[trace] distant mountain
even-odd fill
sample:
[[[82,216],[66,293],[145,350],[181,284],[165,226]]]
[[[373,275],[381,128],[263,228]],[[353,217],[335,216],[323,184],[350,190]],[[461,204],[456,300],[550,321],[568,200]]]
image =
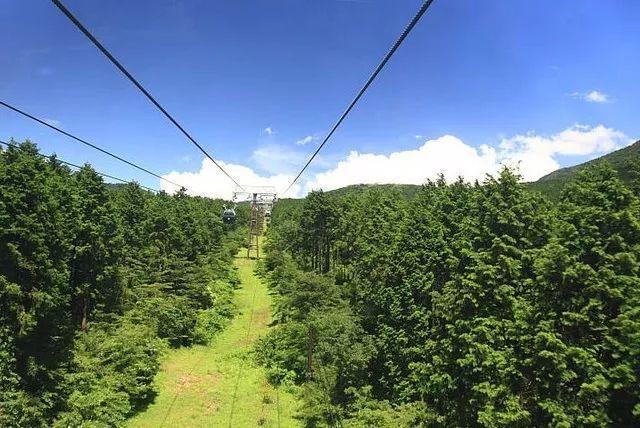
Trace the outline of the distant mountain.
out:
[[[582,169],[588,165],[602,161],[608,161],[618,173],[621,179],[625,182],[631,181],[631,165],[634,163],[640,163],[640,140],[633,144],[624,148],[587,162],[573,166],[559,169],[541,178],[537,182],[527,183],[530,189],[541,192],[552,199],[558,198],[565,184],[569,181]]]
[[[591,164],[602,161],[608,161],[617,172],[623,181],[628,183],[632,178],[630,171],[633,163],[640,165],[640,140],[633,144],[624,148],[584,163],[569,167],[559,169],[541,178],[535,182],[526,183],[527,187],[533,190],[544,194],[552,199],[557,199],[560,195],[561,191],[565,184],[569,181],[583,168]],[[368,189],[376,188],[380,189],[395,190],[402,195],[410,198],[416,195],[422,185],[406,184],[357,184],[348,186],[325,192],[337,196],[342,196],[360,193]]]
[[[368,189],[377,188],[379,189],[394,190],[406,197],[413,197],[421,187],[420,185],[408,184],[358,184],[354,185],[351,185],[326,192],[326,193],[338,196],[342,196],[359,193]]]

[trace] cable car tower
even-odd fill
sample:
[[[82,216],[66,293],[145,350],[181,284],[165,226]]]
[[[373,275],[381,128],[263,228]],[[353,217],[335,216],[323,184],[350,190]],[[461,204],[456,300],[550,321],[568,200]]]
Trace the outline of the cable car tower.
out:
[[[257,259],[260,259],[259,244],[259,237],[263,234],[265,223],[265,218],[267,223],[270,221],[273,205],[277,198],[275,187],[271,186],[244,186],[244,191],[234,191],[233,196],[234,202],[250,202],[250,213],[247,249],[247,259],[253,256]]]

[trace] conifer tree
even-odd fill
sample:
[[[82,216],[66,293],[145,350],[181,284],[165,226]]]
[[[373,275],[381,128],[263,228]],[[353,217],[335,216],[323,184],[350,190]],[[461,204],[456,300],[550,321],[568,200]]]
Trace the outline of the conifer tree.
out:
[[[637,386],[639,381],[638,362],[640,321],[638,310],[640,291],[639,267],[640,253],[640,212],[637,198],[624,186],[613,169],[605,163],[586,168],[564,189],[559,210],[558,239],[547,246],[536,264],[537,281],[540,293],[536,300],[536,311],[547,316],[544,325],[554,330],[544,335],[545,353],[553,353],[554,365],[564,370],[544,370],[551,375],[540,390],[541,423],[565,423],[575,425],[610,425],[630,426],[637,424],[640,398]]]
[[[118,271],[123,241],[119,232],[113,207],[110,202],[107,188],[99,175],[90,166],[86,165],[74,176],[77,210],[70,267],[71,273],[70,280],[74,290],[74,313],[79,327],[85,332],[88,328],[88,322],[92,311],[98,309],[105,313],[119,311],[122,304],[122,286]]]
[[[16,412],[34,416],[33,422],[38,421],[38,414],[50,412],[56,401],[51,390],[51,378],[56,375],[56,370],[64,360],[64,345],[69,335],[68,311],[69,307],[68,272],[64,251],[67,229],[60,211],[60,202],[50,186],[53,175],[45,160],[39,157],[36,146],[26,141],[18,148],[10,147],[0,154],[0,322],[4,345],[3,377],[9,377],[9,385],[20,384],[20,390],[6,402]]]

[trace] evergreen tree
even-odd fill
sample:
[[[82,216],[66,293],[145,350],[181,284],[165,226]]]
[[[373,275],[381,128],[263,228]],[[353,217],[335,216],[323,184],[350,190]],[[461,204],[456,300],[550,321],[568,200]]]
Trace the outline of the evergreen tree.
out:
[[[155,195],[141,191],[137,185],[106,185],[89,165],[73,173],[54,156],[46,158],[39,154],[35,145],[27,142],[0,153],[0,427],[68,426],[120,426],[127,417],[154,397],[153,379],[159,368],[159,356],[166,342],[178,346],[208,340],[234,313],[230,297],[237,282],[231,263],[239,242],[235,233],[227,237],[216,214],[222,205],[220,201],[190,197],[183,192],[174,197],[166,194]]]
[[[98,308],[102,313],[116,312],[121,309],[123,292],[118,270],[121,259],[122,239],[119,233],[113,207],[109,199],[108,191],[101,178],[90,166],[86,165],[74,176],[77,201],[77,210],[75,218],[74,236],[70,266],[71,273],[70,280],[74,290],[73,298],[75,319],[82,330],[86,332],[91,312]]]
[[[35,144],[26,142],[18,148],[10,147],[0,155],[0,316],[3,347],[3,377],[8,379],[7,397],[4,405],[12,415],[21,414],[25,424],[41,424],[40,415],[49,413],[57,405],[53,386],[59,365],[65,360],[64,345],[69,334],[69,324],[67,315],[69,308],[68,270],[65,257],[66,233],[67,229],[60,211],[60,204],[51,188],[52,172],[45,160],[39,157]]]
[[[301,238],[302,254],[307,255],[305,262],[309,267],[319,273],[326,273],[330,270],[332,261],[331,250],[337,226],[337,213],[335,204],[332,198],[321,191],[317,191],[309,194],[305,200],[301,216],[301,222],[300,229],[302,236]]]
[[[638,313],[640,286],[638,262],[640,258],[640,214],[638,201],[618,178],[614,170],[604,163],[584,169],[573,182],[564,189],[559,210],[558,238],[545,248],[536,264],[536,270],[540,293],[536,300],[536,312],[544,314],[546,331],[539,333],[539,338],[557,368],[546,368],[548,376],[541,388],[539,423],[564,423],[574,425],[606,425],[631,426],[638,423],[639,398],[638,383],[638,363],[640,320]]]

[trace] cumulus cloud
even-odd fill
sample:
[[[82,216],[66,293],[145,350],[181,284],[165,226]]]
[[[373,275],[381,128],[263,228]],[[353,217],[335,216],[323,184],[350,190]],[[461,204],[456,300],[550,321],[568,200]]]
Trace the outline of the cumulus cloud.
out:
[[[579,155],[595,155],[605,153],[629,144],[633,141],[623,133],[601,125],[594,127],[576,125],[559,133],[549,136],[542,136],[531,133],[502,139],[496,148],[486,145],[476,148],[465,143],[455,136],[448,135],[432,140],[428,140],[420,147],[414,150],[395,152],[388,155],[352,152],[334,168],[317,174],[305,184],[305,191],[317,189],[331,190],[352,184],[374,184],[389,183],[420,184],[429,179],[435,179],[440,172],[450,181],[460,176],[469,181],[483,179],[486,174],[496,174],[504,165],[517,168],[525,181],[533,181],[559,168],[558,156]]]
[[[503,139],[499,145],[501,154],[506,164],[513,165],[519,164],[519,169],[526,181],[535,180],[560,167],[556,159],[557,155],[570,156],[568,155],[581,156],[606,153],[629,144],[633,141],[623,133],[600,125],[593,127],[581,125],[574,126],[550,137],[546,137],[533,134],[519,135],[509,138]]]
[[[180,172],[174,171],[162,176],[186,187],[189,194],[230,200],[234,191],[239,190],[232,181],[221,172],[209,159],[205,158],[202,162],[199,171],[193,172]],[[241,165],[229,163],[218,160],[216,161],[236,180],[242,185],[274,186],[279,194],[286,189],[293,177],[286,174],[278,174],[262,176],[258,174],[251,168]],[[169,183],[162,181],[161,188],[170,193],[177,192],[177,188]],[[290,195],[297,197],[300,193],[300,187],[296,185],[290,190]]]
[[[309,135],[297,141],[296,140],[296,145],[305,145],[310,143],[316,140],[317,138],[317,137]]]
[[[530,133],[502,138],[495,146],[483,145],[475,148],[452,135],[446,135],[426,141],[417,149],[394,152],[389,154],[350,152],[346,158],[330,165],[324,163],[317,165],[323,167],[324,171],[309,175],[300,185],[296,185],[287,195],[291,197],[301,196],[314,189],[330,190],[353,184],[379,184],[388,183],[421,184],[441,173],[450,181],[462,177],[467,181],[481,180],[488,174],[495,174],[505,165],[518,168],[525,181],[533,181],[559,168],[559,156],[596,156],[631,144],[632,140],[621,132],[601,125],[595,126],[575,125],[556,134],[547,136]],[[275,186],[279,194],[286,188],[294,176],[289,172],[295,172],[306,156],[277,146],[265,146],[255,151],[251,159],[268,174],[262,176],[245,166],[220,162],[226,170],[242,184]],[[172,172],[164,177],[187,186],[190,193],[216,197],[230,198],[234,185],[210,161],[204,160],[199,172]],[[164,188],[169,191],[173,190],[163,183]]]
[[[592,90],[587,92],[574,92],[569,95],[574,98],[580,99],[592,103],[607,103],[611,102],[611,97],[607,94],[596,90]]]
[[[263,133],[267,135],[273,135],[275,134],[275,130],[270,126],[263,129]]]
[[[446,135],[439,138],[427,141],[419,149],[396,152],[386,155],[380,154],[352,152],[332,170],[319,173],[305,185],[307,191],[318,189],[331,190],[351,184],[368,184],[385,183],[418,184],[424,183],[429,178],[435,179],[439,173],[443,173],[447,179],[453,180],[460,176],[470,180],[482,178],[486,172],[491,173],[497,171],[497,160],[495,150],[487,146],[483,146],[477,149],[464,143],[455,136]]]

